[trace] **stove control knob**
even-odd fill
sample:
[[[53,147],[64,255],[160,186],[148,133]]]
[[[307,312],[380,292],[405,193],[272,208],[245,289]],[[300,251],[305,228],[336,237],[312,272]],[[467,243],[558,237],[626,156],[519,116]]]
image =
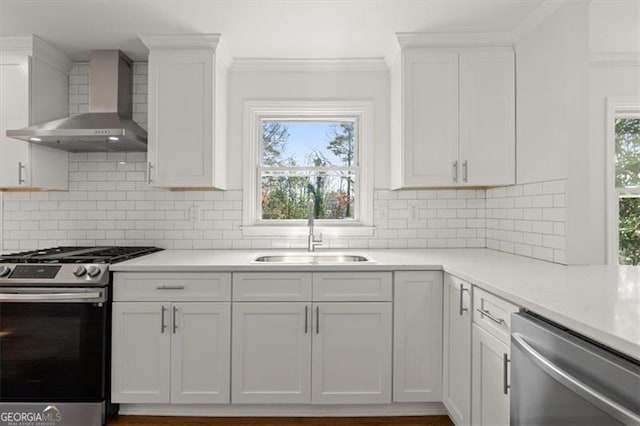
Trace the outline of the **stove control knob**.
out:
[[[88,276],[92,278],[97,277],[101,272],[100,268],[97,266],[93,265],[89,267],[87,271]]]
[[[79,265],[73,272],[73,273],[76,277],[80,277],[84,276],[87,272],[85,266]]]
[[[4,277],[8,275],[11,271],[11,270],[9,267],[5,266],[0,266],[0,277]]]

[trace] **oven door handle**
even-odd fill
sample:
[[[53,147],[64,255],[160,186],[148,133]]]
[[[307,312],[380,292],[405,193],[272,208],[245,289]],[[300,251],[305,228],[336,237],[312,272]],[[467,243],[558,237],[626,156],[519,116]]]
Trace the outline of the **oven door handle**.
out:
[[[77,292],[73,293],[0,293],[0,302],[40,302],[63,301],[86,301],[89,299],[103,299],[103,295],[102,292]]]
[[[564,386],[582,397],[603,411],[625,424],[640,424],[640,416],[589,386],[555,364],[531,347],[521,335],[514,333],[511,337],[512,344],[523,351],[525,355],[547,374]]]

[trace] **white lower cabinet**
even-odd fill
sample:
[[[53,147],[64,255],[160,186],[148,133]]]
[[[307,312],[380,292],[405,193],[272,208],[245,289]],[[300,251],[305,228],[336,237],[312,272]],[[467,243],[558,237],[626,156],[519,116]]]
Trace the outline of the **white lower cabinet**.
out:
[[[295,302],[243,302],[233,304],[232,403],[311,403],[311,330],[310,315],[311,303]]]
[[[436,402],[442,400],[442,322],[443,274],[439,271],[403,271],[394,273],[394,335],[393,402]]]
[[[509,381],[509,369],[510,349],[508,345],[504,343],[476,324],[473,324],[472,373],[472,413],[471,417],[474,425],[486,425],[497,426],[509,424],[509,406],[510,402],[508,385]]]
[[[170,358],[171,336],[166,329],[166,316],[171,303],[126,302],[113,304],[112,372],[112,400],[116,403],[153,403],[170,402]]]
[[[291,403],[344,404],[389,403],[391,399],[391,303],[353,303],[245,302],[234,304],[232,342],[232,403]]]
[[[472,319],[471,308],[471,284],[445,273],[443,347],[443,402],[453,422],[458,426],[471,425],[471,338]]]
[[[343,273],[239,273],[233,275],[232,385],[232,403],[340,404],[374,404],[391,402],[392,338],[392,273],[363,273],[349,272]]]
[[[314,304],[314,314],[312,378],[312,403],[317,404],[354,404],[391,403],[391,380],[392,324],[391,303],[349,303],[337,302]]]
[[[153,302],[115,302],[113,306],[112,371],[112,400],[116,403],[229,403],[230,303],[192,302],[169,303]]]

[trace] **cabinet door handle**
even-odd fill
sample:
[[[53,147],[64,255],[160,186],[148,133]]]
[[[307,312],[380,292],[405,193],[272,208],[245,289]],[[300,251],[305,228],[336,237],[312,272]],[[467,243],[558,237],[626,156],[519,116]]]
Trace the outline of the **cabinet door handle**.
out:
[[[167,326],[166,327],[165,317],[165,313],[167,309],[164,305],[162,305],[161,310],[161,334],[164,334],[164,332]]]
[[[482,317],[486,316],[487,317],[492,321],[498,324],[505,324],[505,320],[501,318],[495,317],[497,316],[492,315],[490,311],[482,309],[483,308],[477,308],[477,311],[481,314],[481,318]]]
[[[176,317],[177,319],[177,314],[178,308],[175,306],[173,306],[172,314],[173,328],[173,334],[176,334],[178,326],[177,327],[177,322]]]
[[[183,285],[171,286],[163,285],[161,286],[160,286],[155,287],[159,290],[181,290],[185,289],[185,286]]]
[[[319,306],[316,306],[316,334],[319,334],[320,330],[319,311]]]
[[[18,162],[18,184],[21,185],[25,183],[25,179],[23,175],[23,171],[24,171],[26,167],[25,166],[22,162]]]
[[[308,305],[305,305],[305,318],[304,333],[307,334],[308,332]]]
[[[463,163],[463,182],[466,183],[468,182],[468,162],[466,159]]]
[[[510,388],[510,386],[508,383],[508,364],[510,363],[510,359],[509,359],[507,354],[505,352],[503,355],[503,392],[506,396],[507,395]]]
[[[153,166],[151,162],[148,162],[148,184],[152,184],[153,182],[152,176],[152,172]]]
[[[468,292],[469,290],[464,288],[464,285],[461,283],[459,287],[460,288],[459,303],[459,315],[462,316],[464,312],[468,312],[468,308],[464,308],[463,303],[463,294],[464,292]]]
[[[458,183],[458,162],[456,159],[453,163],[453,181],[454,183]]]

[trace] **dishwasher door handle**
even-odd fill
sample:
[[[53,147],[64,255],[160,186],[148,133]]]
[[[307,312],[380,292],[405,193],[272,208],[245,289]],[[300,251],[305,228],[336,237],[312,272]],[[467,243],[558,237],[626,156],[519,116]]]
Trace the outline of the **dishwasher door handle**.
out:
[[[603,411],[625,424],[640,424],[640,416],[589,386],[561,368],[553,363],[529,345],[523,337],[517,333],[511,334],[511,340],[514,346],[518,348],[537,366],[558,382],[575,393],[579,395]]]

